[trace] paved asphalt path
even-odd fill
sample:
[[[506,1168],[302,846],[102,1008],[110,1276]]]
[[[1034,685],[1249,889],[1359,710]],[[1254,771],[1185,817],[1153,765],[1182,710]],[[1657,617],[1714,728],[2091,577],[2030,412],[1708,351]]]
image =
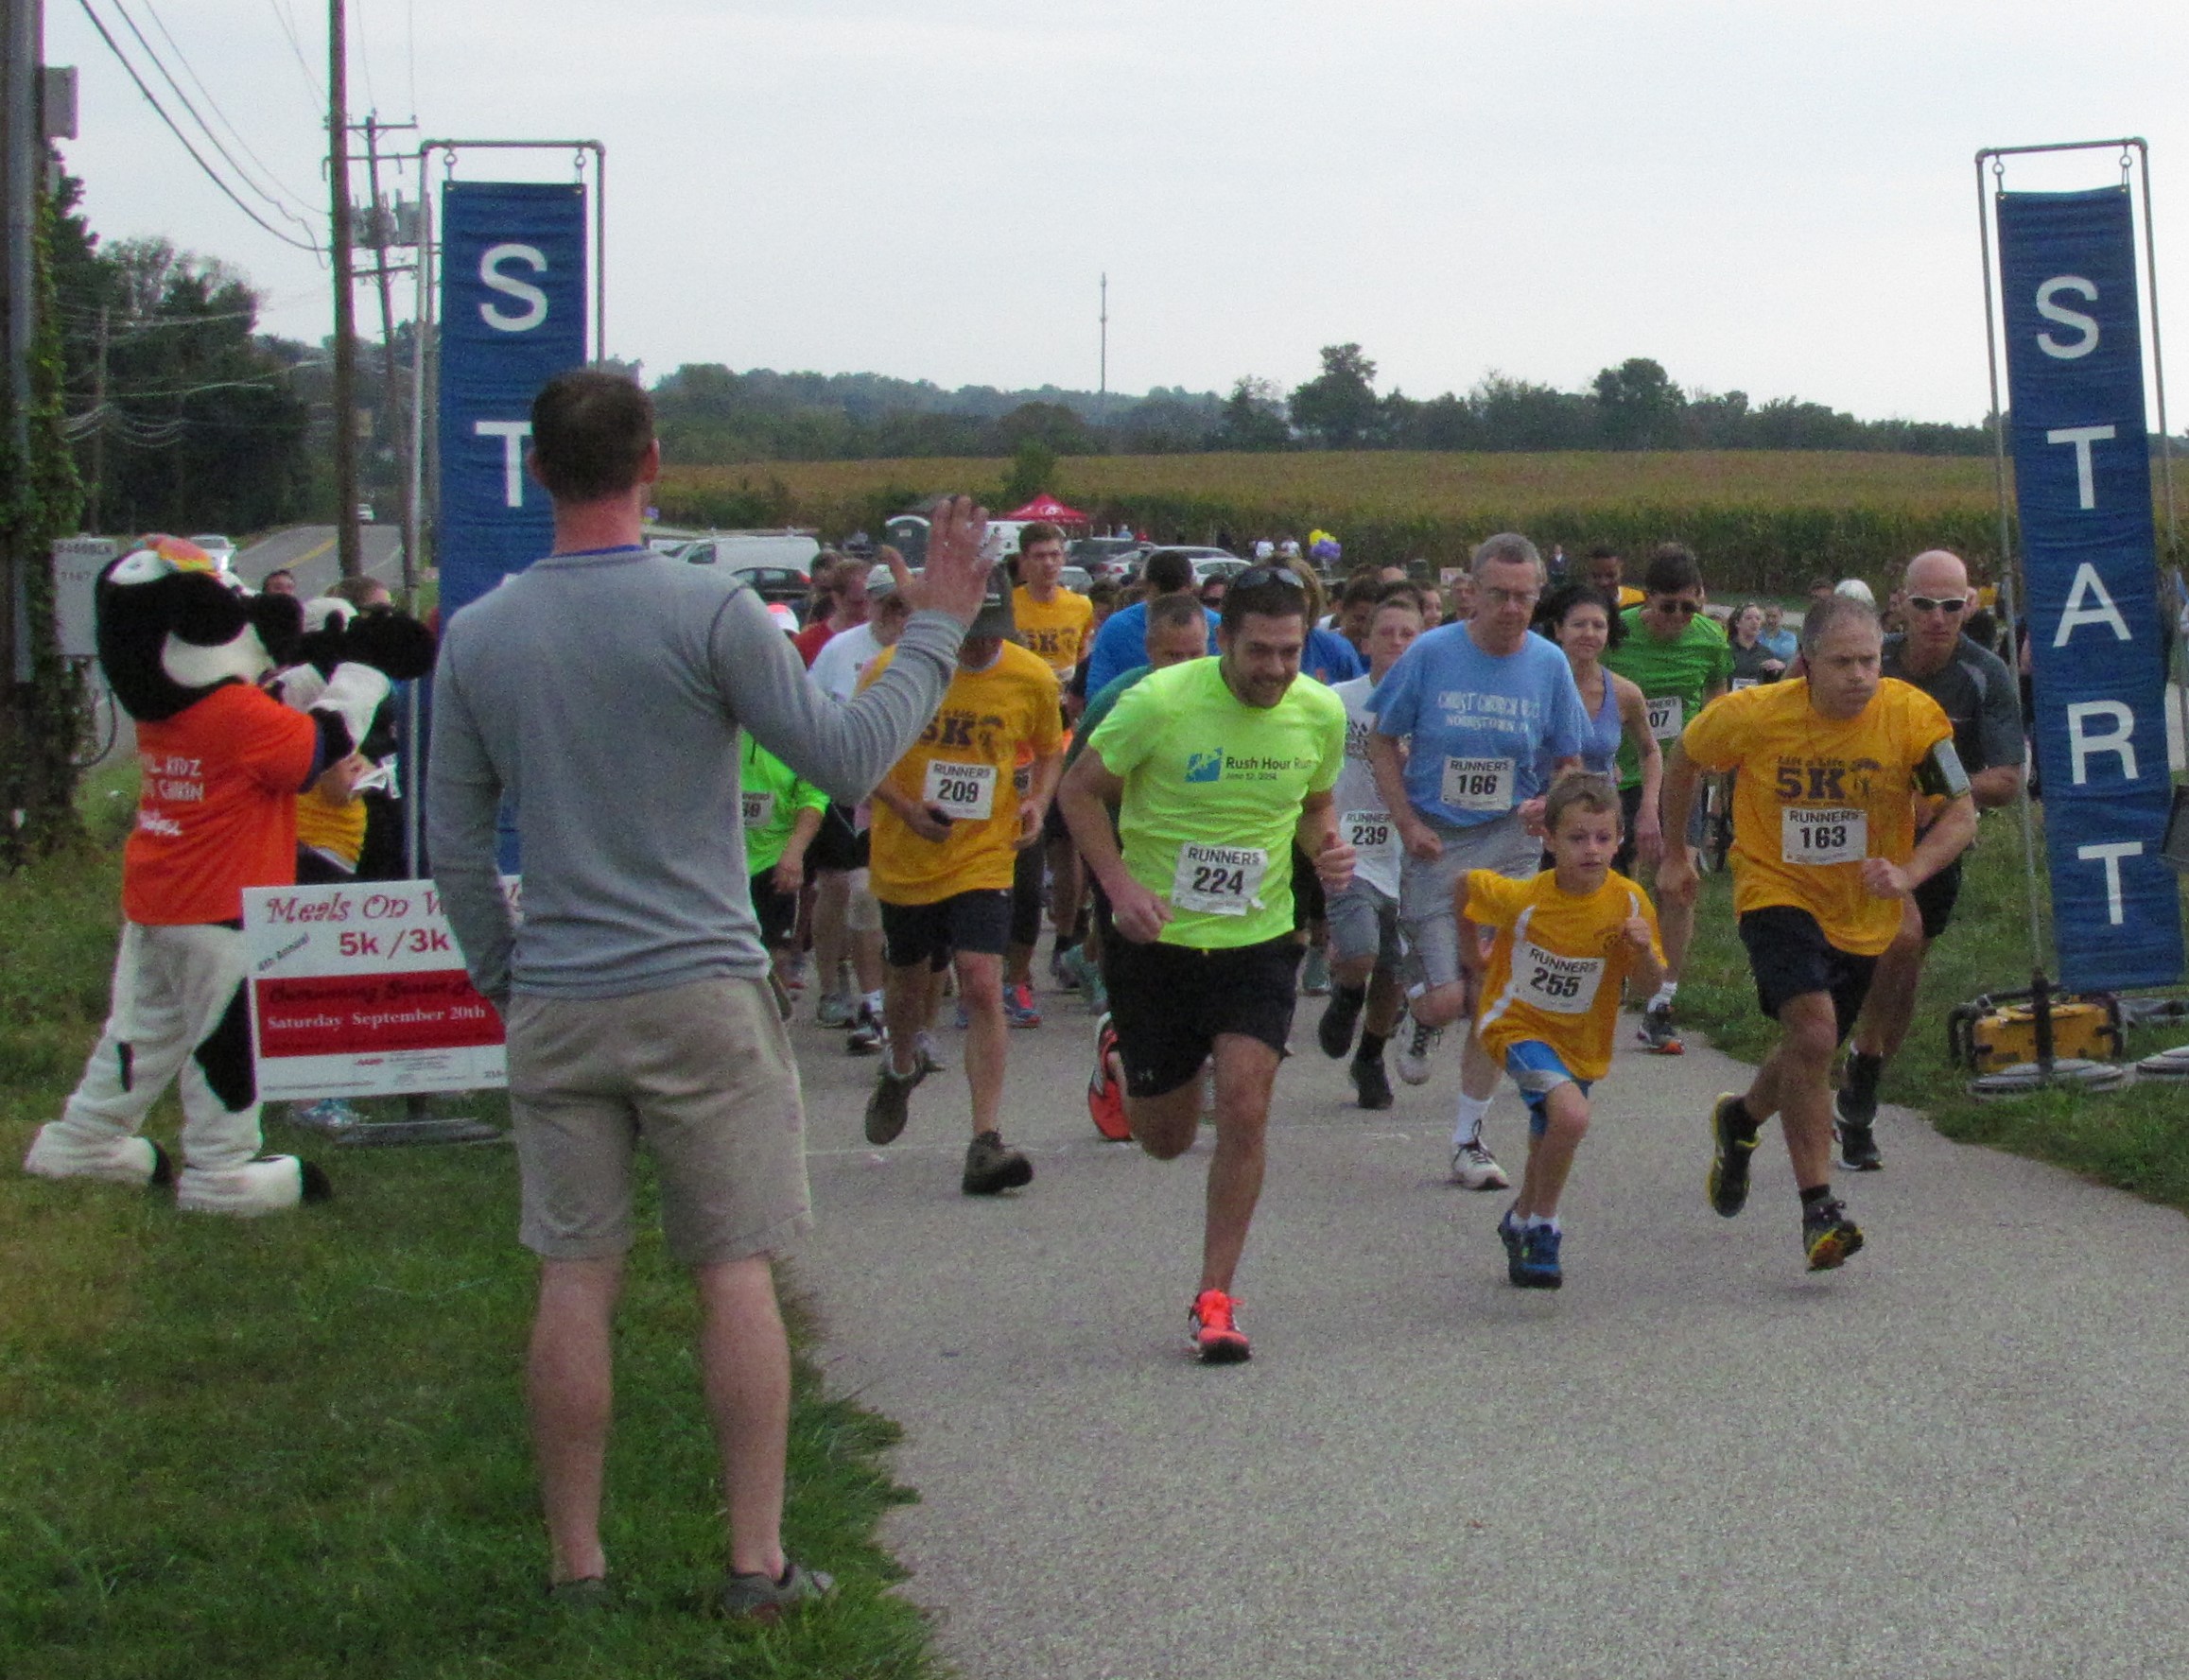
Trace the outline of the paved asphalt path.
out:
[[[1836,1275],[1804,1273],[1791,1176],[1777,1127],[1766,1132],[1748,1211],[1722,1221],[1704,1204],[1708,1101],[1743,1071],[1699,1045],[1678,1060],[1621,1053],[1568,1191],[1565,1290],[1513,1290],[1492,1226],[1505,1202],[1443,1182],[1454,1058],[1386,1115],[1364,1115],[1312,1039],[1321,1001],[1304,999],[1277,1091],[1267,1186],[1239,1286],[1256,1357],[1245,1366],[1200,1368],[1183,1351],[1207,1146],[1168,1167],[1094,1134],[1082,1100],[1091,1031],[1075,999],[1047,994],[1048,1024],[1012,1033],[1006,1134],[1036,1157],[1034,1184],[999,1201],[970,1202],[956,1187],[967,1123],[962,1073],[922,1086],[905,1136],[885,1152],[862,1144],[860,1111],[875,1067],[800,1014],[818,1224],[797,1265],[825,1315],[832,1379],[906,1425],[896,1471],[922,1495],[888,1529],[951,1659],[973,1680],[1287,1680],[1295,1676],[2113,1676],[2189,1673],[2188,1251],[2180,1216],[2024,1160],[1947,1142],[1904,1113],[1880,1119],[1886,1171],[1840,1180],[1870,1244]],[[1522,1152],[1520,1107],[1508,1089],[1493,1107],[1487,1136],[1510,1166]]]

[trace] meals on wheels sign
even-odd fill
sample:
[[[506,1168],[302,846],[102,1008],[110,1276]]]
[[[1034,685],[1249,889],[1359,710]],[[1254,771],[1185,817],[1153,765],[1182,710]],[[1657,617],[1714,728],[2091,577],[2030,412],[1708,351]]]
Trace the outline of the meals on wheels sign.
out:
[[[243,893],[249,987],[259,1095],[268,1100],[501,1087],[507,1083],[502,1022],[471,984],[431,882],[397,881],[333,886],[254,889]]]
[[[2015,464],[2034,680],[2034,721],[2061,979],[2073,990],[2171,984],[2181,975],[2184,958],[2177,879],[2160,858],[2171,795],[2164,704],[2164,650],[2159,607],[2133,220],[2126,187],[2072,193],[1999,193],[1997,213]]]
[[[547,497],[523,471],[532,398],[548,378],[586,361],[586,189],[582,183],[450,182],[443,185],[439,422],[441,610],[445,617],[549,550],[552,531]]]

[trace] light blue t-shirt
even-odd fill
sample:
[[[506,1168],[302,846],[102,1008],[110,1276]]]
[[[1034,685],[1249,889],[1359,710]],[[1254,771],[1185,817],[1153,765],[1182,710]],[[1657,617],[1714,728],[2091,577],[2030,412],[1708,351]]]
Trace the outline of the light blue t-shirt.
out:
[[[1147,604],[1138,601],[1113,614],[1099,630],[1088,661],[1086,693],[1094,696],[1124,671],[1148,663],[1145,640]],[[1208,627],[1207,652],[1217,653],[1216,635],[1219,616],[1204,608]]]
[[[1494,656],[1479,649],[1464,621],[1423,633],[1399,660],[1367,701],[1380,735],[1411,738],[1404,780],[1411,804],[1421,816],[1452,825],[1468,826],[1494,820],[1543,791],[1556,760],[1580,755],[1590,724],[1564,652],[1549,642],[1529,634],[1514,653]]]
[[[1790,665],[1798,650],[1798,635],[1794,630],[1782,627],[1779,632],[1760,633],[1759,642],[1770,650],[1771,656]]]

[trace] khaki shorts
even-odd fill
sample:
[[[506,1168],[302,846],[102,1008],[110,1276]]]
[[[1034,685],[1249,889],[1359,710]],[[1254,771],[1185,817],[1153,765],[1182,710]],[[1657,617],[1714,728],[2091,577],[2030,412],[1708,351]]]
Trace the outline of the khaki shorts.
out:
[[[796,1068],[786,1031],[764,981],[720,979],[605,999],[566,1000],[519,995],[507,1015],[509,1091],[522,1185],[521,1241],[547,1259],[594,1259],[621,1256],[634,1245],[634,1157],[642,1138],[656,1165],[665,1236],[672,1256],[691,1267],[773,1253],[811,1225],[802,1107]]]
[[[1459,828],[1428,817],[1423,819],[1443,843],[1441,855],[1428,861],[1408,853],[1402,857],[1399,917],[1407,949],[1404,972],[1409,985],[1419,983],[1433,989],[1458,982],[1460,975],[1455,890],[1470,870],[1480,868],[1515,879],[1527,879],[1538,872],[1541,841],[1526,832],[1518,810],[1481,823]]]

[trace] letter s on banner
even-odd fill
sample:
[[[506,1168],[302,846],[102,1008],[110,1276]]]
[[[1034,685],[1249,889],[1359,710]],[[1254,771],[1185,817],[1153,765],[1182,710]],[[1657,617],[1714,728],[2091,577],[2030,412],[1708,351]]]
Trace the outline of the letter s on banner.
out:
[[[547,497],[524,478],[522,451],[533,396],[551,376],[586,363],[587,189],[581,183],[449,182],[443,186],[440,405],[439,408],[441,605],[444,617],[549,551],[553,531]]]
[[[2163,638],[2159,610],[2132,206],[2125,187],[2076,193],[1999,193],[1996,206],[2017,487],[2027,586],[2037,758],[2041,772],[2056,930],[2062,982],[2082,992],[2173,983],[2183,970],[2183,945],[2178,881],[2159,857],[2172,797],[2165,745]]]

